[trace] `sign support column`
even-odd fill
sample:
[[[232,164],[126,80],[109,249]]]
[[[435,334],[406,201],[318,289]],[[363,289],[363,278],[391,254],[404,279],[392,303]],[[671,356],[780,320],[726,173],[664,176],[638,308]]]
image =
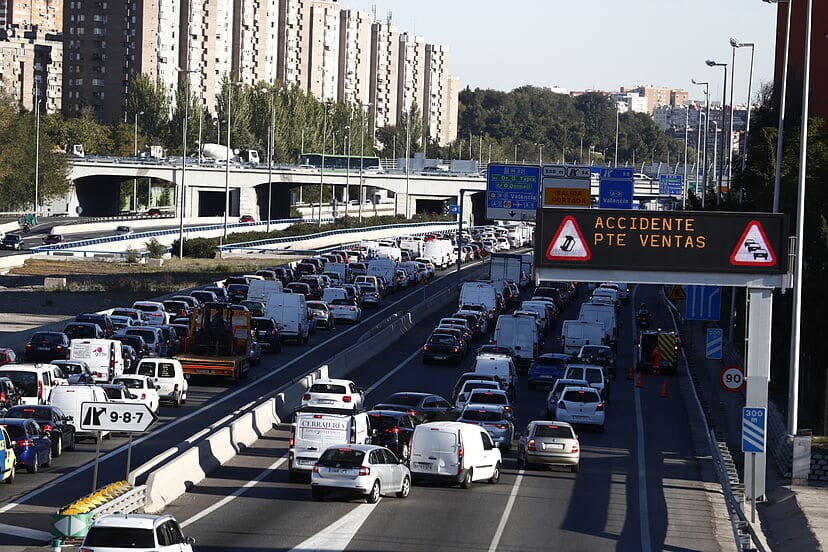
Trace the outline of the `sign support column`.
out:
[[[768,385],[770,373],[772,305],[772,290],[763,288],[748,288],[749,307],[748,312],[748,329],[746,363],[746,407],[768,408]],[[756,453],[756,459],[745,465],[745,481],[756,481],[749,492],[751,500],[757,499],[764,500],[766,485],[766,452]]]

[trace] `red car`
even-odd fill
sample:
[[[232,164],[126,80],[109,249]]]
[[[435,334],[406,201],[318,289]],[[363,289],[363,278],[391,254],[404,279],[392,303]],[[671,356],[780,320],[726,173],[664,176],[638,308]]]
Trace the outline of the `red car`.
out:
[[[160,209],[154,208],[152,208],[147,211],[147,215],[150,216],[161,216],[162,213]]]
[[[16,362],[17,358],[15,352],[10,348],[0,348],[0,365],[12,363]]]
[[[256,222],[255,218],[251,215],[242,215],[239,220],[240,223],[254,223]]]

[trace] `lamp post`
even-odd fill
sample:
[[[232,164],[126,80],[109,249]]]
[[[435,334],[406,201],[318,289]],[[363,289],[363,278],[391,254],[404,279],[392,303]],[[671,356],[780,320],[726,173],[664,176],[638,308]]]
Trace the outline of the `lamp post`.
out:
[[[324,179],[325,157],[325,152],[327,129],[327,117],[329,102],[324,102],[323,107],[324,111],[323,116],[323,125],[322,146],[319,191],[319,209],[318,228],[321,228],[322,222],[322,212],[323,190]]]
[[[692,84],[705,86],[705,102],[704,123],[704,127],[703,131],[704,135],[702,160],[703,166],[703,185],[701,197],[702,201],[702,208],[704,208],[706,203],[706,196],[708,180],[708,172],[707,155],[708,147],[707,142],[709,130],[709,109],[710,105],[709,96],[709,82],[702,82],[691,79]],[[699,129],[701,133],[701,120],[700,118]]]
[[[798,180],[796,226],[796,244],[793,303],[788,400],[788,433],[796,434],[798,430],[799,368],[801,336],[800,337],[802,302],[804,239],[804,218],[806,189],[807,149],[809,106],[810,61],[812,26],[812,0],[807,0],[806,6],[805,45],[803,69],[801,125]]]
[[[232,91],[233,87],[242,84],[228,79],[227,84],[227,105],[226,128],[226,153],[225,176],[225,202],[223,226],[223,231],[221,243],[226,243],[228,226],[229,202],[229,172],[231,156],[231,121],[232,99]]]
[[[730,97],[729,104],[730,118],[728,128],[728,150],[727,171],[728,191],[730,191],[732,187],[733,146],[733,136],[734,132],[733,128],[734,124],[734,115],[735,111],[734,106],[735,69],[735,47],[732,47],[731,77],[730,82]],[[722,151],[724,156],[724,148]]]
[[[134,155],[137,159],[138,155],[138,116],[145,113],[141,111],[134,114]],[[138,209],[137,194],[137,178],[133,178],[133,211],[137,214]]]
[[[712,166],[713,168],[713,182],[715,183],[717,180],[717,167],[718,145],[719,126],[718,121],[714,120],[710,122],[714,125],[714,137],[713,160]]]
[[[722,93],[721,116],[721,126],[722,132],[725,128],[725,107],[727,83],[727,63],[719,63],[710,59],[706,60],[706,64],[711,67],[723,67],[723,86]],[[724,148],[722,148],[722,155],[719,161],[719,172],[717,184],[716,199],[717,197],[717,207],[721,201],[722,173],[723,173]]]
[[[543,151],[543,143],[535,143],[535,144],[539,149],[539,158],[538,156],[539,161],[539,165],[542,166],[543,164],[543,159],[542,155]]]
[[[773,213],[779,213],[779,201],[781,182],[781,171],[783,148],[784,125],[786,105],[787,80],[791,19],[791,6],[792,0],[787,0],[786,29],[785,33],[784,54],[782,69],[781,86],[779,101],[778,128],[773,202]],[[777,3],[785,0],[762,0],[768,3]]]
[[[365,105],[365,116],[360,108],[360,133],[361,137],[360,142],[360,160],[359,183],[359,197],[358,218],[361,223],[363,216],[364,192],[364,182],[363,178],[364,164],[364,140],[365,134],[370,127],[367,120],[367,116],[370,109],[370,102]],[[365,128],[362,127],[365,123]]]
[[[406,119],[406,161],[405,165],[406,175],[406,195],[405,216],[407,220],[409,216],[410,199],[409,197],[410,175],[410,151],[411,135],[410,131],[411,121],[411,109],[409,108]],[[470,149],[471,147],[471,141],[470,143]]]
[[[683,166],[683,179],[682,202],[682,208],[686,210],[686,201],[688,193],[689,185],[687,181],[687,159],[688,141],[689,119],[689,105],[685,105],[685,116],[684,143]]]
[[[275,95],[276,91],[273,86],[270,90],[270,123],[268,131],[268,152],[267,156],[268,168],[268,184],[267,217],[266,230],[269,234],[271,230],[272,206],[272,165],[273,151],[275,148]],[[266,92],[269,90],[265,88],[261,92]]]
[[[34,214],[36,220],[39,212],[39,138],[40,116],[40,108],[41,102],[39,90],[35,86],[35,103],[36,133],[35,164],[35,172],[34,185],[35,189],[34,200]]]
[[[699,108],[697,131],[697,148],[696,152],[695,173],[695,182],[696,192],[698,192],[698,185],[700,177],[700,171],[699,166],[701,161],[702,151],[701,153],[702,141],[702,120],[704,116],[704,112]]]
[[[186,86],[185,91],[186,95],[184,104],[185,108],[184,117],[182,125],[182,174],[179,200],[180,204],[179,208],[180,212],[179,229],[179,259],[183,258],[184,227],[185,209],[185,200],[186,190],[185,186],[186,170],[187,136],[188,112],[190,101],[190,97],[189,74],[197,72],[196,70],[185,70],[179,67],[176,69],[180,73],[184,73]],[[225,219],[225,236],[226,234],[226,217]]]
[[[614,167],[617,167],[618,163],[618,154],[619,136],[619,132],[620,114],[618,109],[618,105],[616,102],[616,123],[615,140],[614,163]]]
[[[741,158],[741,169],[743,173],[745,169],[748,149],[750,124],[751,106],[751,100],[752,78],[754,66],[754,59],[755,47],[754,43],[747,43],[739,42],[736,38],[731,38],[730,42],[734,50],[738,48],[746,47],[750,47],[751,57],[749,75],[747,102],[747,111],[745,132],[745,136]]]
[[[351,125],[352,113],[349,106],[349,123],[346,127],[347,132],[345,136],[345,140],[347,145],[347,150],[344,151],[347,160],[346,179],[346,183],[343,196],[343,200],[345,205],[345,213],[347,216],[350,199],[350,187],[351,153],[351,143],[352,139],[351,130]]]

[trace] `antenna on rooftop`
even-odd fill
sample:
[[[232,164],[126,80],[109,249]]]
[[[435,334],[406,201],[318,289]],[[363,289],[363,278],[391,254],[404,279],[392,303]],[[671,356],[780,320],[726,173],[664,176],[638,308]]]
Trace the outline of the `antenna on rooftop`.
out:
[[[392,19],[392,13],[390,10],[387,14],[387,24],[390,25],[391,25]]]

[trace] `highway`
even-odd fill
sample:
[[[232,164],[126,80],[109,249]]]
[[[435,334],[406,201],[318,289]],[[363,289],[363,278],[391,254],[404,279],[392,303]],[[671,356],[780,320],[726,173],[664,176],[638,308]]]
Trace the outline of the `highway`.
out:
[[[378,311],[365,310],[360,325],[339,324],[334,331],[318,330],[307,346],[285,345],[281,353],[264,355],[261,365],[252,367],[248,381],[235,385],[202,379],[191,379],[187,404],[179,409],[161,405],[159,421],[149,434],[135,440],[132,455],[132,467],[137,466],[153,458],[161,452],[176,445],[199,430],[234,412],[238,408],[323,363],[334,354],[355,343],[363,332],[394,312],[413,309],[426,298],[449,286],[456,285],[458,275],[451,271],[437,277],[427,287],[420,286],[388,296]],[[68,452],[53,461],[52,466],[36,474],[19,473],[13,485],[0,485],[0,529],[4,544],[23,546],[33,544],[50,529],[51,516],[57,509],[92,491],[92,470],[95,446],[89,441],[80,441],[75,452]],[[126,437],[116,436],[103,442],[98,487],[126,477]],[[479,263],[464,266],[463,277],[483,277],[488,269]]]
[[[685,411],[673,377],[667,378],[670,397],[660,397],[662,378],[646,377],[641,390],[624,377],[633,360],[633,322],[629,305],[622,309],[623,326],[619,341],[619,377],[613,384],[605,433],[579,429],[582,450],[580,475],[561,469],[518,470],[513,453],[505,453],[503,476],[498,484],[477,483],[465,491],[455,487],[415,487],[407,500],[387,496],[376,505],[330,499],[323,503],[311,501],[309,484],[289,484],[286,464],[288,425],[276,429],[166,509],[185,526],[185,534],[196,537],[196,551],[309,550],[395,550],[414,551],[447,550],[634,550],[711,551],[721,549],[714,536],[713,515],[695,462]],[[421,364],[419,349],[438,319],[452,311],[448,308],[406,335],[379,361],[358,368],[350,377],[368,390],[367,405],[375,404],[391,393],[401,391],[424,391],[448,396],[458,375],[473,368],[472,354],[459,367]],[[545,391],[529,391],[524,380],[518,390],[516,432],[530,420],[545,417]],[[631,304],[643,300],[653,306],[654,322],[666,326],[669,320],[654,287],[639,288]],[[546,339],[545,352],[559,349],[555,331]],[[571,304],[563,317],[576,318],[578,305]]]

